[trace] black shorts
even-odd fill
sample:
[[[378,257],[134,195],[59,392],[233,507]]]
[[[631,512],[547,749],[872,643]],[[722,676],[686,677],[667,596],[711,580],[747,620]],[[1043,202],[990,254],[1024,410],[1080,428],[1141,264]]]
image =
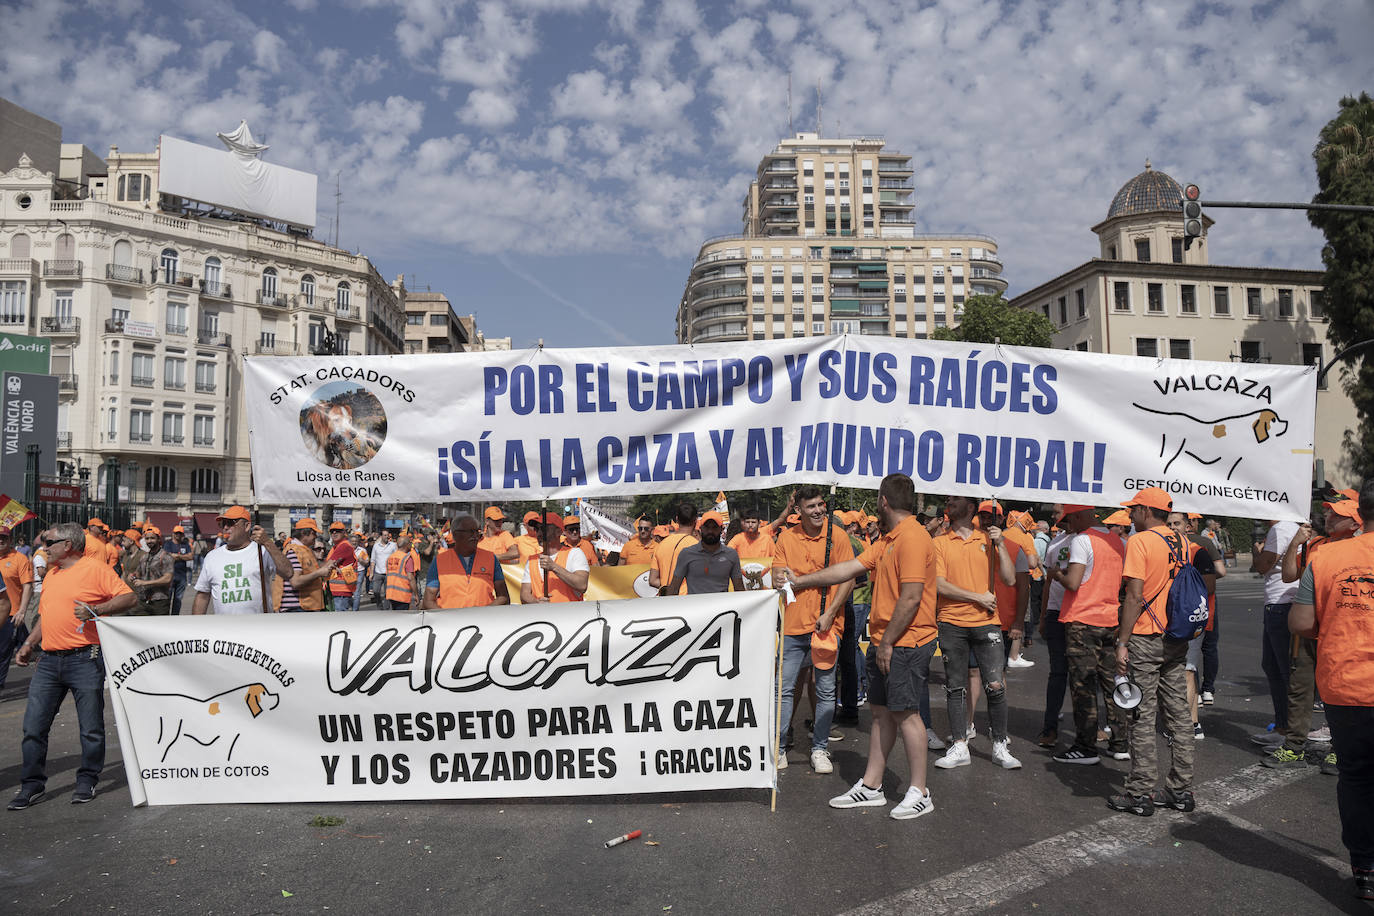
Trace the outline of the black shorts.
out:
[[[884,707],[892,711],[918,711],[922,696],[926,693],[931,662],[934,656],[936,641],[932,640],[924,646],[914,648],[897,646],[893,650],[888,675],[882,675],[876,661],[876,645],[871,643],[866,656],[866,670],[868,681],[867,697],[870,704]]]

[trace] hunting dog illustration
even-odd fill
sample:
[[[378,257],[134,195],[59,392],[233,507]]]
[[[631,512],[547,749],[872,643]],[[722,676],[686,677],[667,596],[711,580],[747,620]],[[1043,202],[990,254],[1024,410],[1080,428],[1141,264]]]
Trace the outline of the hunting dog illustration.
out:
[[[129,688],[130,692],[153,698],[163,712],[159,716],[159,731],[157,743],[163,750],[161,762],[166,762],[174,747],[179,747],[176,758],[221,759],[231,761],[235,747],[244,729],[265,712],[276,709],[280,701],[279,695],[269,692],[262,683],[242,685],[202,699],[178,693],[160,693]]]
[[[1254,454],[1257,446],[1272,445],[1274,440],[1287,432],[1289,424],[1272,409],[1265,408],[1241,414],[1211,419],[1203,419],[1182,411],[1164,411],[1133,402],[1135,408],[1159,416],[1185,418],[1189,424],[1173,423],[1173,428],[1161,433],[1160,457],[1166,460],[1162,470],[1167,473],[1175,461],[1185,455],[1205,466],[1225,469],[1229,481],[1247,454]]]
[[[302,420],[307,432],[305,439],[315,458],[332,467],[343,469],[355,468],[367,463],[375,456],[382,442],[354,422],[352,409],[347,405],[319,403],[308,407]]]

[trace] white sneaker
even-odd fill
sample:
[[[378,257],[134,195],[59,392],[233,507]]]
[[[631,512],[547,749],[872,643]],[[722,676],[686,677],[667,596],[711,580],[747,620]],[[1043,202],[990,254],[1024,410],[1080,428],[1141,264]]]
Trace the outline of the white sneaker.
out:
[[[783,752],[778,754],[776,762],[776,770],[781,771],[787,769],[788,763],[786,752]]]
[[[1001,741],[994,741],[993,745],[992,754],[993,761],[1005,769],[1018,769],[1022,767],[1021,762],[1010,754],[1009,747],[1009,739],[1005,739]]]
[[[829,774],[833,772],[833,766],[828,751],[822,749],[812,750],[810,757],[811,766],[814,772],[818,774]]]
[[[881,806],[885,805],[887,800],[881,789],[871,789],[865,786],[861,778],[848,792],[829,800],[829,807],[840,809],[858,807]]]
[[[932,812],[934,808],[932,798],[928,791],[923,793],[914,786],[909,789],[901,802],[892,809],[889,816],[893,819],[912,819]]]
[[[933,750],[944,750],[947,746],[946,742],[940,739],[933,731],[928,729],[927,736],[928,749]]]
[[[1306,739],[1315,743],[1330,743],[1331,739],[1331,734],[1328,726],[1322,726],[1322,727],[1309,732]]]
[[[947,769],[969,765],[971,761],[970,755],[966,741],[954,741],[944,756],[935,762],[936,767]]]
[[[1029,668],[1035,665],[1034,661],[1021,657],[1009,658],[1005,667],[1012,668]]]

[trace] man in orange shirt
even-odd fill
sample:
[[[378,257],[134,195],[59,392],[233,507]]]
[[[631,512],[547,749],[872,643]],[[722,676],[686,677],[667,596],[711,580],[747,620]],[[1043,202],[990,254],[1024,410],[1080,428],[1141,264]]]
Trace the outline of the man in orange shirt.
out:
[[[538,556],[543,550],[538,512],[528,511],[524,516],[522,520],[525,533],[513,539],[518,551],[517,562],[523,567],[530,559]]]
[[[1031,571],[1038,571],[1039,563],[1032,539],[1013,522],[1018,513],[1006,516],[1006,526],[1002,528],[1004,546],[1013,564],[1014,582],[1011,586],[995,581],[994,593],[997,597],[999,623],[1002,630],[1005,668],[1026,668],[1035,666],[1033,660],[1021,658],[1021,649],[1025,633],[1025,622],[1030,593]],[[983,530],[989,530],[994,526],[1001,526],[1003,519],[1002,506],[993,499],[979,504],[978,517]]]
[[[47,779],[46,768],[49,730],[66,693],[72,693],[78,717],[82,752],[72,804],[92,802],[105,757],[104,694],[105,669],[94,617],[127,612],[137,601],[132,591],[103,560],[85,556],[85,533],[76,523],[55,525],[42,536],[52,567],[45,579],[40,601],[40,618],[15,657],[18,665],[28,665],[39,643],[44,651],[30,682],[23,724],[21,788],[8,805],[9,810],[23,810],[43,797]]]
[[[660,589],[661,595],[671,582],[678,558],[683,549],[697,543],[697,538],[690,533],[696,528],[697,512],[693,505],[684,501],[678,505],[675,518],[680,530],[673,533],[667,533],[655,548],[652,566],[650,570],[649,583],[651,588]],[[685,582],[680,593],[686,594]]]
[[[935,561],[929,536],[914,518],[915,492],[912,480],[904,474],[890,474],[882,480],[878,493],[878,512],[885,534],[856,558],[792,580],[794,589],[836,585],[867,571],[873,578],[873,601],[869,624],[871,641],[866,662],[873,721],[865,774],[849,791],[828,801],[832,808],[882,806],[887,803],[882,787],[888,754],[900,734],[904,744],[912,782],[902,801],[889,814],[894,819],[916,818],[934,810],[926,783],[927,731],[919,711],[922,697],[928,690],[929,667],[936,645]],[[785,568],[774,577],[775,587],[782,588],[790,578]]]
[[[728,546],[736,551],[741,561],[756,559],[768,561],[773,557],[774,541],[770,535],[760,530],[761,520],[759,512],[755,507],[746,510],[741,519],[742,530],[729,541]]]
[[[655,544],[653,537],[653,525],[645,516],[640,516],[635,523],[636,536],[630,539],[619,552],[616,565],[624,566],[628,565],[651,564]]]
[[[24,623],[25,617],[33,590],[34,578],[33,564],[28,557],[13,548],[13,536],[11,527],[0,525],[0,577],[9,602],[9,611],[1,616],[0,623],[0,689],[5,685],[8,670],[16,648],[27,638],[28,630]]]
[[[783,610],[782,685],[778,769],[787,767],[782,738],[792,720],[794,686],[802,669],[809,664],[814,668],[816,703],[810,760],[813,771],[823,775],[834,772],[828,750],[830,729],[835,710],[837,643],[844,626],[843,611],[854,582],[849,578],[836,586],[802,589]],[[825,495],[819,486],[805,485],[796,494],[801,524],[779,534],[771,561],[774,571],[785,570],[787,575],[801,576],[855,559],[848,535],[828,518]]]
[[[522,569],[521,604],[531,604],[539,602],[581,602],[589,584],[589,566],[582,551],[560,544],[563,521],[556,513],[548,512],[540,522],[546,538],[544,550],[538,557],[527,562]]]
[[[1123,794],[1109,796],[1108,806],[1142,816],[1152,816],[1155,807],[1169,807],[1186,812],[1194,810],[1193,779],[1194,741],[1188,739],[1191,728],[1185,672],[1188,642],[1166,638],[1168,593],[1177,570],[1172,556],[1177,551],[1187,556],[1186,542],[1166,526],[1173,500],[1160,488],[1143,489],[1122,505],[1129,507],[1131,520],[1137,532],[1127,543],[1122,575],[1126,588],[1117,635],[1116,674],[1131,676],[1143,695],[1134,712],[1130,732],[1131,767]],[[1163,787],[1157,789],[1158,757],[1156,726],[1160,705],[1164,713],[1166,733],[1170,735],[1171,766]]]
[[[564,517],[564,527],[563,544],[582,551],[587,560],[589,568],[602,565],[596,550],[591,541],[582,538],[580,516],[571,515]]]
[[[970,654],[976,661],[987,702],[993,743],[993,761],[1005,769],[1020,769],[1021,763],[1009,752],[1008,711],[1003,677],[1005,656],[1002,631],[997,612],[996,582],[1012,588],[1016,585],[1015,566],[999,527],[987,523],[981,531],[973,527],[973,517],[980,504],[972,497],[950,496],[945,506],[951,529],[934,540],[940,645],[946,674],[947,709],[954,737],[948,751],[935,765],[946,769],[970,764],[967,737],[959,732],[967,720],[966,709]]]
[[[1374,486],[1374,479],[1365,481],[1359,491],[1357,506],[1362,522],[1360,534],[1328,544],[1313,554],[1301,578],[1288,618],[1291,633],[1317,639],[1316,683],[1323,701],[1338,769],[1337,802],[1342,825],[1342,842],[1348,848],[1357,898],[1374,901],[1374,625]]]
[[[421,606],[425,609],[452,609],[508,605],[509,594],[500,563],[491,552],[478,546],[480,532],[477,520],[467,513],[460,513],[451,520],[452,547],[440,550],[429,567]]]
[[[490,552],[499,562],[518,562],[520,555],[514,535],[504,529],[505,516],[499,507],[491,506],[484,511],[484,533],[477,546]]]

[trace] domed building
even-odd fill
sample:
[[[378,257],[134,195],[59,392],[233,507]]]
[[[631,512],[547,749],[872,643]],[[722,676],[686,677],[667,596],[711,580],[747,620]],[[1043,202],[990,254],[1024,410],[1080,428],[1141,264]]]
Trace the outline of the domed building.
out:
[[[1011,299],[1012,306],[1038,310],[1056,325],[1054,347],[1173,360],[1206,360],[1227,363],[1281,363],[1309,365],[1332,357],[1322,305],[1322,271],[1214,265],[1208,259],[1208,234],[1215,221],[1204,211],[1204,235],[1184,250],[1181,183],[1146,161],[1144,170],[1124,183],[1112,198],[1105,219],[1091,228],[1100,241],[1098,256]],[[1357,422],[1354,407],[1332,371],[1318,397],[1315,449],[1320,474],[1345,486],[1350,482],[1350,463],[1344,449],[1343,434]]]

